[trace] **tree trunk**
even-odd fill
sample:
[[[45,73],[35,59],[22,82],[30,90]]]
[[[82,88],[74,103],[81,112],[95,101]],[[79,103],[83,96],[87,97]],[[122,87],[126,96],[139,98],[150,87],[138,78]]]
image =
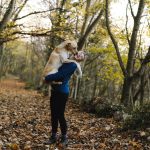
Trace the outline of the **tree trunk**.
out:
[[[144,105],[143,104],[144,94],[144,83],[145,79],[144,81],[145,76],[144,74],[141,78],[141,82],[140,91],[141,91],[140,98],[140,106]]]
[[[74,98],[76,101],[78,89],[79,81],[79,77],[76,78],[74,93]]]
[[[130,106],[132,103],[131,102],[133,101],[132,88],[132,82],[130,78],[129,77],[125,77],[124,80],[123,89],[122,90],[122,94],[121,103],[126,107]]]
[[[144,0],[140,0],[139,3],[138,12],[137,10],[137,15],[133,18],[134,20],[134,24],[132,32],[131,39],[129,45],[129,49],[127,65],[126,69],[127,71],[127,75],[126,77],[125,75],[123,88],[121,101],[125,106],[131,107],[129,106],[133,103],[131,103],[133,100],[132,91],[133,85],[131,80],[130,80],[134,73],[134,68],[135,68],[134,64],[135,58],[135,54],[137,43],[136,45],[137,37],[140,25],[140,22],[144,8],[145,5]]]
[[[1,61],[3,54],[3,44],[0,44],[0,61]]]
[[[108,10],[109,0],[106,0],[106,24],[108,32],[116,50],[117,55],[120,66],[122,70],[124,76],[124,80],[122,94],[121,103],[125,105],[123,106],[130,107],[131,107],[133,103],[133,94],[134,84],[133,84],[135,80],[133,74],[134,76],[135,65],[134,67],[136,49],[137,47],[137,43],[138,33],[140,25],[140,22],[144,8],[145,4],[145,0],[139,0],[139,4],[136,16],[135,17],[133,13],[132,15],[134,22],[134,23],[131,35],[131,39],[127,39],[129,40],[129,48],[127,64],[126,69],[124,68],[124,64],[123,64],[119,50],[119,48],[117,42],[112,33],[110,27],[109,23]],[[132,9],[131,7],[131,11],[132,13]]]
[[[1,22],[0,23],[0,31],[2,31],[5,27],[11,18],[12,17],[15,6],[16,0],[11,0],[9,4],[8,9],[7,9]]]

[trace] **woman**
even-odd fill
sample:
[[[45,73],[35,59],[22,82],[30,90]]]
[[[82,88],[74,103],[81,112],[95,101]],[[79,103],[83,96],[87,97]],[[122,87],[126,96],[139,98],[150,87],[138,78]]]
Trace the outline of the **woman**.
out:
[[[56,134],[57,134],[58,124],[60,124],[61,134],[61,144],[65,145],[63,146],[67,145],[68,141],[67,140],[67,125],[64,114],[65,110],[66,103],[68,99],[69,93],[69,81],[71,76],[75,71],[77,68],[77,64],[73,62],[69,62],[71,63],[63,63],[63,65],[59,68],[57,73],[53,74],[51,74],[45,77],[45,82],[48,83],[54,81],[58,82],[62,82],[62,84],[52,84],[52,87],[50,100],[51,118],[52,132],[51,136],[49,140],[46,144],[52,144],[56,143],[57,139]],[[83,52],[81,56],[79,52],[78,54],[75,55],[74,58],[77,62],[84,60],[84,57]]]

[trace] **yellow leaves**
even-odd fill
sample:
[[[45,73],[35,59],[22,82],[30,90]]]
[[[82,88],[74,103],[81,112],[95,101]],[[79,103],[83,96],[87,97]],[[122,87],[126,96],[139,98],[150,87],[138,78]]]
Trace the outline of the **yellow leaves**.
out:
[[[138,142],[133,141],[129,141],[129,145],[130,145],[136,148],[141,148],[141,144]]]
[[[111,52],[113,49],[114,51],[113,47],[106,48],[104,47],[100,47],[96,46],[98,47],[94,46],[92,46],[88,48],[88,52],[89,51],[93,53],[103,53],[101,54]]]
[[[121,82],[122,82],[123,78],[122,72],[121,71],[119,67],[119,65],[117,61],[113,60],[110,59],[110,61],[107,57],[107,59],[103,60],[103,64],[98,73],[98,75],[101,79],[102,80],[107,81],[105,82],[110,81],[116,82],[114,83],[117,84]]]
[[[21,150],[19,145],[15,143],[11,144],[8,144],[7,146],[7,150]],[[24,150],[32,150],[30,145],[25,145],[23,149]],[[0,148],[0,150],[1,150],[1,149]]]
[[[20,149],[18,145],[16,144],[12,144],[11,147],[12,150],[19,150]]]
[[[100,143],[99,147],[102,149],[106,148],[106,144],[104,143]]]
[[[90,47],[88,50],[93,53],[96,53],[101,52],[101,48],[97,47]]]
[[[0,37],[5,39],[9,38],[13,39],[13,38],[17,36],[12,33],[17,32],[20,30],[16,28],[17,29],[13,29],[7,28],[0,33]]]
[[[103,3],[99,2],[96,2],[92,4],[89,10],[89,11],[91,14],[92,15],[98,11],[103,7]]]
[[[123,79],[123,75],[121,70],[119,64],[114,48],[112,45],[108,45],[107,47],[100,47],[93,45],[95,46],[89,46],[91,47],[87,50],[91,52],[91,54],[95,55],[95,52],[97,56],[98,55],[100,56],[96,58],[98,59],[96,60],[99,65],[99,69],[98,69],[96,74],[97,74],[98,77],[99,75],[100,80],[107,81],[105,82],[112,81],[115,83],[113,84],[120,84],[120,81],[121,83]]]
[[[11,149],[9,150],[20,150],[20,148],[18,144],[14,143],[15,144],[11,144],[7,147]]]
[[[150,8],[150,1],[148,0],[145,1],[145,2],[148,8]]]
[[[7,25],[9,27],[15,26],[15,22],[8,22]]]
[[[79,2],[75,2],[71,5],[74,7],[78,6],[79,4]]]
[[[102,28],[101,27],[100,34],[106,37],[107,35],[107,33],[106,29]]]

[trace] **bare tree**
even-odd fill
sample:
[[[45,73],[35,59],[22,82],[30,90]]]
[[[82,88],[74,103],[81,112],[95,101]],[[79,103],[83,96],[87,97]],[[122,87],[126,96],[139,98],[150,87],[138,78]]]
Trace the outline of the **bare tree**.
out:
[[[140,23],[144,9],[145,5],[145,0],[140,0],[138,3],[138,9],[136,15],[134,14],[132,6],[130,0],[128,1],[129,3],[131,13],[134,23],[131,34],[131,36],[130,38],[128,32],[127,33],[127,38],[129,46],[128,52],[127,63],[126,68],[125,68],[121,57],[120,50],[118,43],[115,38],[112,32],[110,27],[109,14],[109,0],[106,0],[106,9],[105,13],[106,17],[106,23],[107,29],[116,51],[118,58],[119,63],[122,70],[122,72],[124,76],[124,80],[122,94],[121,103],[125,105],[123,106],[131,107],[133,103],[137,100],[139,93],[141,93],[141,99],[143,99],[144,94],[145,80],[145,76],[148,72],[146,69],[147,64],[150,60],[149,55],[150,51],[150,47],[145,57],[142,61],[140,65],[140,68],[137,70],[135,65],[136,53],[138,46],[137,42],[138,40],[138,35],[140,27]],[[129,31],[127,29],[127,24],[126,26],[126,31]]]

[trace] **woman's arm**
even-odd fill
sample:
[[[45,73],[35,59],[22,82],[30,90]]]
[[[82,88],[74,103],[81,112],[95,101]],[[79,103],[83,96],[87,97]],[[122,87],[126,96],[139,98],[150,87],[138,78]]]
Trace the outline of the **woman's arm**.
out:
[[[73,63],[65,63],[60,67],[62,67],[57,73],[51,74],[46,76],[45,79],[46,82],[57,81],[63,80],[67,75],[72,75],[76,69],[77,67],[77,65],[76,64],[72,62]]]

